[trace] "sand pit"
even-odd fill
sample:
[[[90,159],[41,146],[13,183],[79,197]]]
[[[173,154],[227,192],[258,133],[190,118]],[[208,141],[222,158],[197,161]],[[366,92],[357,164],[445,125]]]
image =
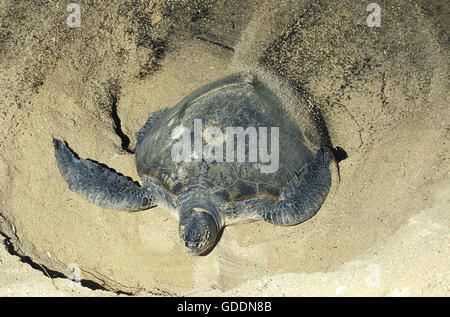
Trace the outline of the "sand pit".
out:
[[[444,1],[430,4],[426,1],[381,2],[381,27],[367,27],[367,3],[350,1],[285,1],[273,7],[270,1],[179,1],[130,1],[108,5],[80,2],[82,24],[77,28],[68,28],[66,3],[49,1],[44,7],[36,1],[3,1],[0,10],[0,96],[2,132],[0,136],[0,231],[4,240],[0,250],[0,296],[41,295],[65,296],[135,294],[139,295],[200,296],[448,296],[450,281],[449,248],[449,122],[449,46],[448,39],[449,5]],[[230,74],[248,70],[260,73],[284,89],[303,95],[321,111],[333,145],[342,147],[349,156],[339,164],[340,180],[315,218],[297,226],[284,228],[261,222],[227,227],[213,252],[203,257],[190,257],[178,239],[178,223],[159,207],[138,213],[115,212],[97,207],[68,189],[56,166],[52,137],[63,138],[80,157],[99,161],[138,181],[132,153],[136,141],[134,133],[143,125],[149,112],[171,106],[200,86]],[[75,288],[66,282],[70,264],[78,265],[83,286]],[[286,105],[293,118],[301,123],[294,98]]]

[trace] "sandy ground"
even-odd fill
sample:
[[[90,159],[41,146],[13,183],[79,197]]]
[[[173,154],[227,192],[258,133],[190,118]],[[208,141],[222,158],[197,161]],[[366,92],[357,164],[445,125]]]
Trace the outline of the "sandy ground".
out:
[[[350,1],[266,1],[126,1],[108,6],[92,1],[79,1],[82,12],[80,28],[67,27],[67,1],[6,1],[0,3],[0,124],[0,231],[4,240],[0,248],[0,296],[117,296],[117,292],[141,295],[244,296],[449,296],[450,279],[449,250],[450,221],[449,134],[449,4],[445,1],[381,1],[381,27],[367,27],[367,3]],[[340,178],[317,215],[299,226],[283,228],[260,222],[227,227],[215,249],[205,257],[189,257],[178,239],[178,224],[164,211],[157,208],[137,213],[113,212],[95,206],[70,191],[57,170],[51,137],[63,138],[80,157],[97,160],[138,181],[132,153],[136,141],[134,135],[151,111],[171,106],[198,87],[229,74],[248,70],[262,74],[267,80],[279,84],[279,93],[289,97],[293,91],[318,107],[325,120],[333,145],[344,148],[349,157],[339,164]],[[68,266],[75,263],[84,285],[101,285],[110,292],[68,284]],[[297,122],[302,122],[297,99],[290,97],[285,107]],[[33,267],[10,253],[16,254],[33,263]]]

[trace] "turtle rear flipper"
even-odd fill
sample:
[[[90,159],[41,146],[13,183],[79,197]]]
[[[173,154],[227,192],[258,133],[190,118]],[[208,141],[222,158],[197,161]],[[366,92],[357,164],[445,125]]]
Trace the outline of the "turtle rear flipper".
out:
[[[269,210],[265,210],[262,214],[263,219],[274,224],[285,226],[295,225],[305,221],[315,215],[321,207],[329,192],[332,181],[332,176],[330,166],[333,157],[330,149],[326,147],[322,147],[317,153],[314,160],[297,173],[285,186],[284,190],[275,204],[274,208]]]
[[[242,218],[253,219],[262,219],[273,224],[283,226],[289,226],[298,224],[307,220],[316,214],[325,200],[331,187],[332,177],[330,166],[333,159],[331,151],[326,147],[322,147],[316,154],[315,159],[294,175],[292,179],[285,185],[279,198],[275,201],[271,199],[261,196],[239,202],[238,209]]]
[[[139,186],[129,178],[119,174],[113,171],[107,167],[92,161],[77,158],[67,146],[61,140],[53,139],[57,164],[61,173],[68,184],[69,188],[73,191],[85,197],[90,201],[102,207],[117,210],[133,211],[144,210],[156,206],[155,200],[151,191]]]

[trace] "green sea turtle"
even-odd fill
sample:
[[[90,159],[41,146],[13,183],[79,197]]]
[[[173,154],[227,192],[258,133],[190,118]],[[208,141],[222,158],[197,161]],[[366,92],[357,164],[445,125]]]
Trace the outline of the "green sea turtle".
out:
[[[150,114],[146,123],[136,134],[135,163],[142,185],[94,161],[80,159],[61,141],[53,139],[58,167],[70,189],[98,205],[111,210],[137,211],[159,206],[172,212],[179,220],[179,234],[191,254],[198,255],[207,253],[215,243],[223,226],[235,223],[262,219],[276,225],[289,226],[298,224],[315,215],[324,201],[331,187],[334,156],[329,147],[317,145],[314,151],[303,130],[298,127],[282,107],[282,102],[272,90],[255,76],[246,74],[238,74],[214,82],[195,91],[172,108],[159,110]],[[226,146],[226,158],[220,153]],[[269,127],[271,132],[270,143],[267,139]],[[266,150],[270,144],[271,154]],[[197,132],[206,134],[199,137]],[[188,155],[182,151],[188,150]]]

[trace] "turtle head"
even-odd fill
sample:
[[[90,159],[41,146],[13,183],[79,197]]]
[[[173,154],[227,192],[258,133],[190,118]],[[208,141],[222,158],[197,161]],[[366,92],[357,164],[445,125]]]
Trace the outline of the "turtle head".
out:
[[[179,231],[180,237],[184,242],[190,254],[195,255],[202,255],[209,251],[216,241],[220,230],[219,225],[211,214],[207,211],[201,208],[192,208],[184,213],[180,219]]]

